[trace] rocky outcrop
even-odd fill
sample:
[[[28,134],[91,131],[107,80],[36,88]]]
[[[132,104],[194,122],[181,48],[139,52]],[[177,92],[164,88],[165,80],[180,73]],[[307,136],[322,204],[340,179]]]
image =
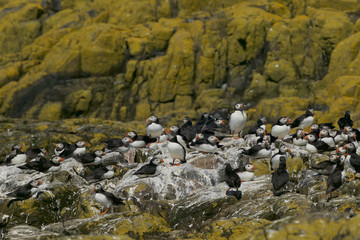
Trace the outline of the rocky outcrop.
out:
[[[183,1],[45,1],[35,0],[30,3],[22,1],[2,1],[0,8],[0,28],[5,33],[0,40],[0,113],[5,116],[55,120],[74,117],[92,117],[116,120],[142,120],[152,113],[163,115],[173,122],[180,116],[198,117],[202,112],[211,110],[217,107],[230,106],[235,102],[241,101],[251,103],[249,118],[254,121],[260,115],[268,116],[269,120],[275,121],[277,116],[267,106],[272,103],[289,104],[290,108],[281,108],[282,113],[293,117],[310,105],[323,114],[323,121],[342,115],[344,109],[358,110],[357,92],[353,92],[351,100],[346,93],[340,93],[337,98],[322,89],[338,89],[338,85],[332,85],[344,78],[356,79],[359,75],[356,67],[359,18],[357,3],[349,1],[326,2],[322,1],[301,2],[297,1],[227,1],[223,3],[210,0],[200,3]],[[329,114],[327,109],[339,109]],[[283,98],[290,99],[283,103]]]

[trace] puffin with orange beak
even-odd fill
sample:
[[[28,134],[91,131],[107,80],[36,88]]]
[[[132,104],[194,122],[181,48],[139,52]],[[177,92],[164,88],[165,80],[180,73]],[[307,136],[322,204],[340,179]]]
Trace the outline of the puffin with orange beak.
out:
[[[178,166],[181,164],[186,163],[186,150],[182,144],[180,143],[179,143],[177,135],[174,136],[172,135],[169,136],[169,141],[167,145],[168,149],[170,154],[173,159],[173,161],[172,165],[174,166],[176,164],[174,164],[176,159],[180,160],[180,162],[176,165]]]
[[[32,169],[41,172],[55,172],[59,171],[61,167],[60,165],[64,160],[64,159],[58,156],[54,155],[51,159],[52,160],[48,160],[43,157],[38,157],[36,161],[31,161],[26,163],[26,164],[19,166],[18,167],[18,168],[23,169]]]
[[[42,182],[38,180],[33,180],[28,183],[24,185],[20,186],[14,191],[6,194],[9,197],[14,197],[15,199],[10,200],[7,205],[7,207],[10,207],[11,204],[16,201],[20,201],[28,199],[32,196],[38,192],[38,186],[42,184]]]
[[[163,128],[161,124],[160,124],[158,119],[156,116],[152,115],[146,121],[147,124],[146,131],[147,136],[151,138],[157,138],[158,142],[159,144],[160,142],[160,137],[162,133]]]
[[[220,139],[215,136],[212,135],[208,137],[203,139],[199,139],[194,142],[191,143],[191,147],[201,152],[209,153],[218,151],[219,149],[219,143]]]
[[[115,197],[112,193],[106,192],[103,188],[101,184],[97,183],[98,184],[95,184],[93,191],[95,193],[94,197],[95,199],[101,206],[106,208],[106,210],[100,214],[102,215],[106,214],[113,205],[125,205],[123,201],[123,199]]]
[[[239,103],[234,106],[235,110],[230,116],[229,122],[229,126],[232,134],[233,134],[234,139],[238,139],[242,133],[243,130],[246,125],[247,117],[247,115],[244,111],[244,105],[240,103]],[[237,137],[234,135],[238,135]]]
[[[158,167],[160,164],[164,162],[163,159],[156,158],[152,157],[149,163],[144,165],[137,170],[134,174],[141,178],[149,177],[153,177],[158,175],[160,174],[160,170]]]
[[[277,122],[273,125],[271,131],[271,135],[280,139],[282,139],[289,134],[290,130],[290,126],[292,123],[292,121],[287,117],[280,117]]]

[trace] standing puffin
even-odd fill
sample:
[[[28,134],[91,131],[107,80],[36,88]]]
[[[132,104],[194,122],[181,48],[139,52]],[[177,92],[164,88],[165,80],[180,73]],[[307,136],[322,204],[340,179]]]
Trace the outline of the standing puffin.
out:
[[[271,131],[271,135],[280,139],[282,139],[289,134],[290,130],[290,126],[289,125],[293,122],[287,117],[280,117],[277,122],[273,125]]]
[[[249,163],[248,163],[246,164],[245,165],[245,171],[239,172],[238,174],[242,182],[253,181],[255,177],[254,169],[256,169],[256,168],[253,164]]]
[[[235,111],[230,115],[229,124],[231,132],[232,133],[234,138],[237,139],[239,138],[246,124],[247,119],[247,115],[244,111],[244,105],[240,103],[239,103],[235,105]],[[235,137],[235,134],[238,134],[238,137]]]
[[[241,180],[239,176],[233,169],[229,163],[228,162],[225,166],[225,181],[229,188],[226,191],[226,195],[228,195],[230,189],[232,188],[236,188],[236,195],[238,194],[240,186],[241,186]]]
[[[341,131],[343,130],[345,126],[349,126],[351,127],[353,126],[353,122],[350,115],[350,111],[348,109],[345,113],[344,117],[340,118],[337,123],[338,123],[338,125]]]
[[[270,163],[271,167],[272,170],[276,170],[279,166],[280,164],[280,160],[283,156],[287,161],[287,152],[291,152],[289,148],[285,145],[281,145],[279,148],[279,151],[271,157]]]
[[[183,120],[183,124],[180,128],[180,133],[183,137],[185,141],[189,143],[190,142],[195,138],[196,132],[195,128],[193,127],[191,119],[189,117],[185,117]]]
[[[99,184],[95,184],[93,191],[95,193],[94,197],[97,202],[103,207],[107,207],[105,211],[100,214],[103,215],[108,212],[110,208],[114,205],[126,205],[123,203],[123,199],[115,197],[112,193],[107,192],[103,189],[102,185],[98,183]]]
[[[173,161],[172,165],[174,166],[175,159],[181,160],[180,161],[180,162],[177,166],[181,164],[182,163],[186,163],[186,158],[185,160],[186,155],[186,151],[183,145],[179,143],[177,138],[176,136],[171,136],[167,145],[168,149],[170,154],[173,159]]]
[[[330,194],[330,195],[327,201],[328,201],[332,198],[332,192],[340,188],[345,181],[345,177],[344,162],[344,156],[342,156],[340,161],[338,160],[337,160],[336,166],[334,170],[329,176],[327,182],[327,187],[326,194]]]
[[[272,174],[272,181],[274,192],[274,196],[279,196],[283,194],[289,192],[287,191],[283,191],[281,190],[285,187],[289,180],[289,174],[286,168],[286,158],[283,156],[280,157],[280,162],[279,166],[275,172],[273,173]]]
[[[156,116],[152,115],[146,121],[147,125],[146,130],[147,137],[148,136],[151,138],[157,138],[158,140],[159,143],[160,141],[160,137],[162,133],[163,128],[161,124],[160,124],[158,119]]]
[[[6,194],[8,197],[12,197],[16,198],[11,200],[7,203],[7,207],[10,207],[11,204],[16,201],[21,201],[29,198],[33,195],[38,192],[38,186],[42,184],[42,182],[38,180],[33,180],[28,183],[19,187],[14,191]]]
[[[85,141],[81,140],[78,140],[75,144],[75,149],[72,154],[72,156],[80,156],[85,154],[86,152],[86,148],[88,145]]]
[[[312,122],[313,124],[314,116],[314,110],[312,109],[307,109],[305,114],[302,115],[294,120],[291,126],[291,128],[298,128],[302,129],[308,126],[311,126]]]

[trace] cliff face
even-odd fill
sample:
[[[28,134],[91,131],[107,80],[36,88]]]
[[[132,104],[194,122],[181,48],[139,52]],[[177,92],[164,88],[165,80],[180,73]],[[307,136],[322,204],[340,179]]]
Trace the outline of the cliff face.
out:
[[[345,0],[333,2],[317,0],[309,1],[273,1],[269,0],[247,1],[236,0],[226,1],[152,0],[148,1],[138,0],[80,0],[74,1],[62,0],[1,0],[0,6],[0,114],[7,117],[33,118],[51,120],[74,117],[92,117],[115,120],[143,120],[151,113],[171,118],[187,115],[195,118],[200,113],[219,107],[229,106],[240,101],[251,104],[249,116],[252,120],[263,114],[273,121],[279,115],[298,116],[310,104],[323,114],[320,120],[331,120],[341,116],[346,109],[359,112],[360,60],[360,9],[358,1]]]

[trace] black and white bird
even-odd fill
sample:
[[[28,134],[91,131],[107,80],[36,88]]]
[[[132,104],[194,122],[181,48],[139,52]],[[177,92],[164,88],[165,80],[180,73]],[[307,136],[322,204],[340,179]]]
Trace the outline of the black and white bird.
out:
[[[220,139],[215,136],[212,135],[206,138],[198,139],[194,142],[191,143],[190,146],[198,151],[207,153],[216,152],[218,151],[220,146],[219,143]]]
[[[10,207],[11,204],[16,201],[20,201],[25,200],[29,198],[38,192],[38,186],[42,184],[42,182],[38,180],[33,180],[28,183],[24,185],[20,186],[12,192],[5,194],[9,197],[13,197],[15,199],[11,199],[7,204],[7,207]]]
[[[279,151],[273,155],[272,156],[270,160],[271,169],[274,170],[275,170],[279,167],[280,163],[280,158],[284,157],[286,161],[287,159],[287,153],[289,153],[291,152],[290,147],[289,149],[286,145],[282,145],[279,147]]]
[[[190,118],[189,117],[185,117],[183,120],[183,124],[180,128],[180,135],[182,135],[185,141],[188,143],[192,141],[193,138],[194,140],[196,133],[196,131],[194,127]]]
[[[72,154],[72,156],[80,156],[85,154],[86,152],[86,148],[88,145],[85,141],[81,140],[77,140],[79,141],[76,141],[75,145],[75,149]]]
[[[335,154],[334,154],[329,157],[329,160],[326,160],[319,163],[309,168],[311,170],[317,171],[318,175],[330,175],[335,169],[337,162],[340,158],[340,156]]]
[[[266,127],[267,121],[265,117],[263,116],[261,117],[260,117],[257,121],[256,125],[252,127],[248,130],[247,135],[250,134],[256,134],[257,129],[260,128],[262,128],[266,133]]]
[[[284,156],[281,156],[280,158],[280,162],[279,166],[275,172],[273,173],[272,174],[272,183],[274,191],[274,196],[279,196],[283,194],[288,192],[289,191],[284,191],[283,189],[287,184],[289,180],[289,174],[286,168],[286,160]]]
[[[282,139],[289,134],[290,130],[290,126],[292,123],[292,121],[287,117],[280,117],[276,123],[272,126],[271,131],[271,135],[280,139]]]
[[[50,160],[48,160],[45,158],[41,156],[36,159],[36,160],[28,162],[26,164],[19,166],[18,167],[18,168],[23,169],[30,169],[35,170],[41,172],[56,172],[60,170],[61,168],[61,162],[63,162],[65,160],[59,156],[54,155]]]
[[[304,139],[308,140],[308,142],[305,147],[308,152],[313,153],[322,153],[326,151],[329,151],[334,150],[336,149],[330,146],[325,142],[317,139],[316,136],[312,134],[308,134]]]
[[[305,146],[307,144],[308,140],[304,139],[305,135],[306,135],[303,129],[298,129],[296,133],[294,134],[292,138],[292,142],[294,145],[301,146]]]
[[[354,153],[349,153],[351,154],[345,154],[341,156],[344,158],[344,163],[345,163],[355,172],[354,176],[350,179],[349,180],[349,181],[354,179],[356,174],[359,173],[360,173],[360,156],[358,154]]]
[[[144,165],[137,170],[134,174],[141,178],[149,177],[153,177],[158,175],[160,174],[160,170],[159,165],[164,162],[163,159],[156,158],[152,157],[149,163]]]
[[[181,134],[180,129],[178,126],[174,125],[169,128],[168,131],[169,136],[168,137],[168,141],[170,141],[174,142],[175,141],[171,138],[176,138],[176,141],[180,144],[186,149],[190,146],[188,146],[188,140],[187,142],[186,137]]]
[[[344,117],[340,118],[337,123],[338,123],[338,125],[341,131],[343,130],[345,126],[349,126],[352,127],[353,125],[353,120],[352,120],[350,115],[350,111],[347,110],[345,113]]]
[[[151,138],[157,138],[158,140],[159,143],[160,141],[160,137],[162,133],[163,128],[161,124],[160,124],[158,119],[156,116],[152,115],[146,121],[147,125],[146,130],[147,137],[148,136]]]
[[[242,171],[237,173],[239,176],[242,182],[253,181],[255,177],[255,175],[254,171],[256,168],[253,164],[249,163],[245,164],[245,171]]]
[[[102,143],[105,145],[104,152],[119,152],[123,153],[128,151],[130,148],[130,143],[134,142],[133,141],[130,137],[126,137],[122,138],[114,138],[103,141]]]
[[[85,176],[85,180],[90,181],[96,181],[104,179],[110,179],[114,177],[114,168],[119,168],[115,165],[109,165],[105,167],[103,166],[102,166],[95,169],[89,174]]]
[[[27,151],[25,153],[27,157],[27,160],[30,161],[38,157],[45,157],[47,153],[46,149],[43,147],[39,147],[41,148],[34,148]]]
[[[12,150],[5,158],[5,160],[4,160],[7,165],[13,165],[25,163],[27,161],[27,157],[25,153],[20,149],[22,148],[20,145],[16,144],[12,146]]]
[[[235,105],[235,111],[230,115],[229,124],[230,129],[232,134],[235,139],[240,137],[244,128],[246,125],[247,118],[247,114],[244,111],[244,105],[240,103],[239,103]],[[236,138],[235,135],[238,135]]]
[[[176,165],[174,164],[176,159],[180,160],[180,164],[177,165],[179,165],[183,163],[186,163],[186,150],[183,145],[179,143],[177,138],[176,136],[172,136],[169,140],[168,144],[167,145],[168,150],[173,160],[172,166]]]
[[[241,185],[241,179],[239,176],[233,169],[229,163],[228,162],[225,166],[225,174],[224,179],[229,188],[226,191],[226,196],[231,188],[236,188],[236,193],[238,193]]]
[[[319,140],[323,141],[329,145],[330,147],[334,148],[336,144],[335,140],[331,135],[330,137],[329,130],[327,129],[324,129],[320,130],[319,136]]]
[[[201,115],[200,120],[193,125],[196,132],[197,133],[201,133],[204,126],[208,121],[213,121],[213,119],[210,115],[210,114],[205,112]]]
[[[291,128],[298,128],[302,129],[309,126],[313,123],[314,117],[314,110],[312,109],[307,109],[305,113],[299,117],[295,119],[291,125]]]
[[[344,161],[344,156],[341,156],[341,161],[337,160],[336,166],[332,173],[328,176],[327,183],[327,187],[326,194],[330,194],[328,201],[332,198],[333,198],[332,193],[333,192],[341,187],[344,182],[345,182],[345,178]]]
[[[106,210],[105,211],[100,214],[103,215],[108,212],[110,208],[114,205],[125,205],[123,201],[123,199],[116,197],[111,193],[107,192],[103,189],[102,185],[98,183],[99,184],[95,184],[94,189],[95,190],[93,190],[95,194],[94,197],[95,199],[101,206],[106,208]]]
[[[272,152],[268,142],[267,141],[260,144],[257,144],[248,149],[241,152],[244,155],[246,155],[254,159],[265,158],[270,158]]]
[[[89,152],[79,156],[75,156],[74,159],[80,162],[85,166],[90,165],[97,165],[102,163],[102,157],[106,155],[106,153],[101,150],[96,150],[90,153]]]
[[[132,141],[131,143],[130,141],[130,146],[134,148],[144,148],[150,144],[156,142],[156,138],[150,138],[149,136],[145,135],[139,135],[134,131],[129,131],[126,136],[130,138]]]
[[[69,158],[73,156],[73,153],[76,149],[76,145],[74,144],[70,144],[66,142],[56,143],[54,151],[55,155],[59,156],[65,159]]]

